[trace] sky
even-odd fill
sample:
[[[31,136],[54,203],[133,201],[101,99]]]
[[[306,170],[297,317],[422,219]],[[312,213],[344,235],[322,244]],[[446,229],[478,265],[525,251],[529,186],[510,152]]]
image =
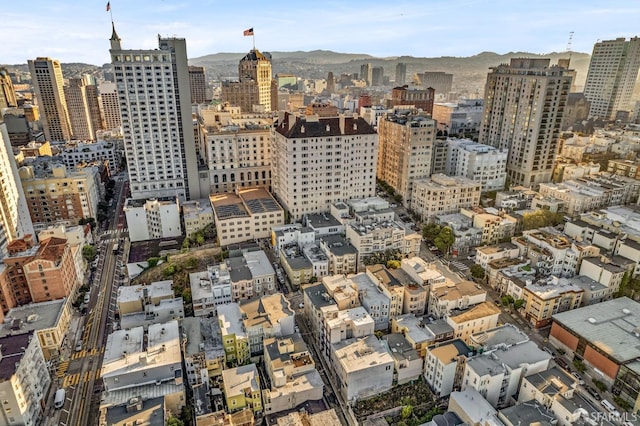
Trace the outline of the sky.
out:
[[[246,52],[252,48],[252,37],[243,37],[243,29],[254,28],[256,48],[263,51],[328,50],[345,53],[364,53],[379,57],[410,55],[415,57],[470,56],[486,51],[505,53],[519,51],[543,54],[567,50],[570,32],[574,32],[572,42],[572,51],[590,53],[596,41],[640,35],[640,1],[634,0],[390,0],[317,0],[313,1],[245,0],[110,0],[111,14],[106,11],[107,0],[30,0],[25,3],[3,0],[0,4],[0,64],[19,64],[39,56],[48,56],[64,62],[81,62],[101,65],[109,61],[109,41],[112,15],[124,49],[157,48],[157,35],[186,38],[189,59],[220,52]]]

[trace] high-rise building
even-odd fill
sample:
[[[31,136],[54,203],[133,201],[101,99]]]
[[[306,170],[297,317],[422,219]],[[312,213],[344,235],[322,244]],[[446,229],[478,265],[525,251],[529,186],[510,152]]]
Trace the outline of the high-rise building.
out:
[[[391,186],[402,197],[403,203],[408,206],[413,188],[413,182],[417,179],[427,179],[431,173],[431,162],[433,154],[433,146],[436,135],[436,121],[422,114],[413,114],[407,111],[398,111],[380,119],[378,126],[379,142],[377,161],[377,170],[378,178]]]
[[[366,64],[361,65],[360,72],[360,78],[365,81],[367,85],[371,85],[372,83],[372,71],[373,69],[372,64],[368,63],[364,63]]]
[[[102,117],[100,106],[100,98],[99,91],[97,85],[93,84],[85,84],[85,90],[90,120],[94,132],[104,129],[104,121]],[[85,82],[89,80],[94,80],[94,78],[86,78],[87,76],[84,77]]]
[[[631,111],[631,106],[630,102],[640,66],[640,38],[636,37],[627,40],[623,37],[599,42],[594,45],[584,91],[585,97],[591,102],[590,111],[590,116],[597,117],[607,120],[614,119],[617,111]]]
[[[300,220],[305,214],[328,212],[333,203],[350,199],[371,197],[375,194],[378,136],[373,128],[361,117],[349,117],[342,115],[337,117],[301,116],[281,111],[273,133],[271,149],[272,175],[272,188],[277,197],[294,220]]]
[[[26,201],[18,172],[17,166],[10,142],[5,123],[0,122],[0,259],[6,252],[7,244],[12,241],[23,237],[28,234],[34,235],[34,231]]]
[[[198,170],[191,105],[186,43],[182,38],[158,38],[159,49],[124,50],[121,46],[120,39],[113,27],[110,51],[116,79],[121,115],[126,159],[129,171],[131,195],[135,199],[177,197],[182,200],[200,197]]]
[[[231,81],[223,82],[222,89],[222,99],[234,106],[240,106],[244,112],[253,112],[256,106],[264,112],[271,112],[271,94],[272,90],[271,85],[272,75],[271,56],[267,53],[262,53],[256,49],[252,49],[249,53],[242,58],[239,63],[239,81]]]
[[[514,58],[510,63],[491,68],[485,88],[484,109],[479,142],[509,151],[507,167],[507,175],[512,185],[534,186],[551,180],[554,162],[559,148],[559,140],[564,111],[572,81],[572,76],[567,69],[556,65],[550,66],[550,59]]]
[[[45,57],[38,57],[37,59],[28,61],[32,78],[32,82],[39,105],[45,138],[50,141],[66,141],[71,139],[72,134],[63,85],[63,77],[60,61]]]
[[[16,97],[13,85],[9,74],[7,68],[0,67],[0,117],[2,114],[2,109],[10,107],[17,107],[17,102]]]
[[[406,77],[407,69],[406,64],[401,62],[396,65],[395,80],[395,85],[398,86],[402,86],[406,84]]]
[[[379,86],[383,85],[384,71],[383,67],[373,67],[371,71],[371,86]]]
[[[335,90],[335,78],[333,72],[329,71],[327,78],[327,85],[326,90],[328,95],[334,94]]]
[[[189,76],[191,99],[191,104],[201,104],[206,102],[206,83],[205,72],[204,67],[193,66],[189,66]]]
[[[115,83],[104,81],[98,87],[100,95],[100,103],[102,116],[104,120],[104,128],[110,130],[121,127],[121,118],[117,87]]]
[[[428,71],[423,73],[418,73],[417,76],[419,80],[420,85],[424,87],[430,87],[434,89],[435,93],[442,94],[447,94],[452,91],[452,86],[453,74],[448,74],[444,72],[438,71]]]
[[[390,106],[394,107],[399,106],[412,106],[417,109],[421,109],[428,114],[432,114],[435,96],[435,92],[433,88],[421,89],[405,85],[403,86],[392,88],[392,97]]]
[[[69,85],[64,87],[65,96],[72,132],[72,138],[78,140],[95,140],[95,130],[89,112],[89,108],[85,83],[83,79],[77,78],[73,78],[69,80]]]

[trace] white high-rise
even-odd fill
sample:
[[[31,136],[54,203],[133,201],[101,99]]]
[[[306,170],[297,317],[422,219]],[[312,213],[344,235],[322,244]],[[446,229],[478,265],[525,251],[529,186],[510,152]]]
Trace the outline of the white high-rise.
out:
[[[159,49],[123,50],[114,27],[111,39],[111,53],[119,99],[126,159],[129,171],[132,198],[139,199],[174,197],[184,200],[200,198],[197,157],[194,137],[186,46],[185,38],[158,38]]]
[[[511,184],[530,186],[534,186],[551,180],[554,162],[559,148],[559,140],[564,111],[572,81],[573,71],[567,69],[568,65],[567,61],[559,61],[558,65],[550,66],[550,59],[515,58],[508,64],[503,64],[493,68],[488,75],[485,91],[483,119],[480,131],[479,142],[502,149],[508,149],[507,175]]]
[[[605,119],[615,119],[617,111],[630,111],[632,107],[630,103],[640,66],[640,38],[636,37],[627,40],[623,37],[612,40],[607,40],[596,43],[594,46],[584,90],[585,97],[591,102],[590,116]]]
[[[5,123],[0,122],[0,241],[0,259],[5,253],[7,244],[13,240],[18,239],[28,234],[35,235],[31,218],[19,176],[17,167]]]
[[[334,203],[351,199],[371,197],[375,195],[377,153],[378,149],[378,136],[373,128],[361,117],[320,117],[316,115],[297,115],[281,112],[273,131],[273,136],[271,148],[272,184],[273,191],[294,220],[298,220],[307,214],[327,212]]]
[[[32,82],[42,118],[43,127],[45,138],[50,141],[67,141],[71,139],[71,126],[69,118],[63,85],[63,78],[61,65],[59,61],[46,57],[39,57],[35,60],[29,60],[28,63],[32,78]]]

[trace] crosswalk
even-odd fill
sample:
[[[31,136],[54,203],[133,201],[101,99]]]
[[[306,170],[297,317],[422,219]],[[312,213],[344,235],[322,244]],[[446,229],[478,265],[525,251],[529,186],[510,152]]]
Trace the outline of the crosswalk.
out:
[[[455,261],[451,261],[450,263],[450,267],[452,267],[460,271],[466,271],[470,269],[467,265],[461,262]]]
[[[115,229],[107,230],[102,233],[102,235],[115,235],[128,232],[128,228],[124,227],[126,228]]]
[[[99,354],[103,354],[104,352],[104,347],[99,348],[101,349],[94,348],[88,351],[87,350],[83,350],[78,352],[76,352],[71,355],[71,359],[77,359],[82,358],[86,356],[93,356]]]
[[[65,388],[69,386],[75,386],[81,382],[85,382],[90,381],[92,378],[97,381],[100,377],[100,371],[85,371],[87,372],[65,375],[62,384],[62,388]]]
[[[59,364],[56,371],[56,376],[59,378],[65,377],[64,376],[68,368],[70,361],[68,360],[66,361],[64,361]]]

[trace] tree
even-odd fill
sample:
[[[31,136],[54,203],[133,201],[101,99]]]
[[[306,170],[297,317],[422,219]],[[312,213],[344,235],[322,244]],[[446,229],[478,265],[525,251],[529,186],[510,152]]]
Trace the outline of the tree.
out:
[[[514,301],[513,297],[509,295],[506,295],[501,297],[501,302],[504,307],[508,306],[515,302]]]
[[[151,257],[147,259],[148,268],[150,268],[155,267],[158,263],[160,259],[161,258],[155,257]]]
[[[525,300],[521,299],[518,299],[513,302],[514,309],[517,310],[521,309],[525,304]]]
[[[409,419],[413,414],[413,406],[409,405],[404,405],[401,411],[401,418],[404,420]]]
[[[548,210],[539,210],[529,213],[525,213],[523,216],[523,229],[527,230],[540,228],[548,226],[555,226],[563,222],[563,214],[559,212],[552,212]]]
[[[386,267],[389,269],[399,269],[401,266],[401,262],[397,260],[389,260],[388,262],[387,260]]]
[[[91,229],[94,229],[96,222],[96,220],[92,217],[86,217],[88,218],[83,218],[78,221],[79,225],[83,225],[88,224],[90,225]]]
[[[167,424],[167,426],[184,426],[184,422],[178,418],[173,416],[172,416],[168,419]]]
[[[204,236],[202,232],[197,232],[195,237],[197,245],[202,245],[204,244],[205,240]]]
[[[317,275],[316,277],[315,275],[310,277],[309,282],[311,284],[316,283],[318,280]]]
[[[86,261],[90,263],[94,261],[97,255],[97,251],[95,247],[91,245],[84,245],[82,251],[82,255]]]
[[[433,241],[438,235],[441,231],[442,227],[440,225],[433,223],[429,223],[425,225],[424,225],[422,233],[424,239],[430,242],[434,242]]]
[[[471,266],[470,271],[473,277],[480,280],[484,278],[485,276],[485,272],[483,268],[479,265],[475,264]]]
[[[453,231],[450,227],[446,226],[441,229],[441,230],[437,237],[434,240],[434,245],[445,255],[449,253],[449,250],[455,241],[455,237]]]

